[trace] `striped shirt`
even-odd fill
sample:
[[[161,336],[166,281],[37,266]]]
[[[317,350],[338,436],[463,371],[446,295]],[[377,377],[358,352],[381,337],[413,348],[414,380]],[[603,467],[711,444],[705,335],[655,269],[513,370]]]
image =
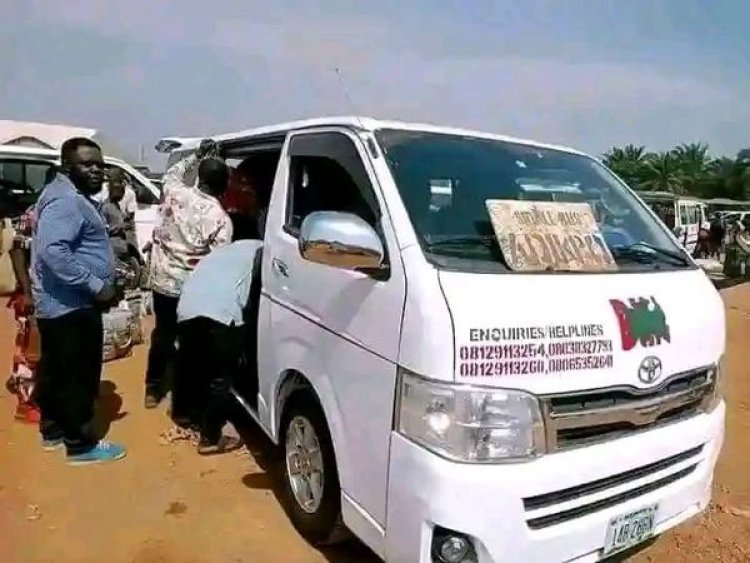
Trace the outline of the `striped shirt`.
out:
[[[80,309],[93,307],[94,297],[105,285],[114,282],[115,263],[106,228],[95,202],[81,194],[66,176],[58,174],[54,180],[46,186],[35,207],[36,222],[34,228],[31,247],[32,257],[32,288],[38,318],[55,318]]]

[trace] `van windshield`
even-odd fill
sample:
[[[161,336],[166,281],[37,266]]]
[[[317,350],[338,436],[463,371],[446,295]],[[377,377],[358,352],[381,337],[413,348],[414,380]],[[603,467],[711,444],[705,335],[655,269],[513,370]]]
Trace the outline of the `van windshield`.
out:
[[[497,242],[486,205],[486,200],[515,200],[586,203],[591,207],[603,240],[613,256],[619,270],[632,271],[694,267],[674,239],[653,217],[642,203],[605,167],[590,157],[553,149],[541,148],[518,143],[449,134],[383,129],[375,134],[382,149],[403,201],[428,259],[439,267],[469,271],[508,272],[507,264]]]

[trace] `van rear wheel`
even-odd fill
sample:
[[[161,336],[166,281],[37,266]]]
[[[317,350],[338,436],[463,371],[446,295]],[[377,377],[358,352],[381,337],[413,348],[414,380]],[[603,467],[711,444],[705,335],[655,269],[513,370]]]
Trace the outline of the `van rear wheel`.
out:
[[[340,521],[340,486],[332,443],[324,414],[318,403],[308,397],[293,398],[286,412],[282,424],[283,431],[282,444],[284,452],[284,488],[286,509],[296,529],[309,541],[314,544],[331,543]]]

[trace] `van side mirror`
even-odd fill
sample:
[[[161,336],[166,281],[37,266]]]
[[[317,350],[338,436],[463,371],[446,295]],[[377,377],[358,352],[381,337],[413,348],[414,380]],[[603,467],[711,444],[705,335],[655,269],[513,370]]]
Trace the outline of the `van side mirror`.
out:
[[[381,240],[373,228],[361,218],[354,214],[329,211],[312,212],[302,221],[299,237],[299,247],[301,256],[309,261],[338,268],[373,274],[383,269],[384,249]]]

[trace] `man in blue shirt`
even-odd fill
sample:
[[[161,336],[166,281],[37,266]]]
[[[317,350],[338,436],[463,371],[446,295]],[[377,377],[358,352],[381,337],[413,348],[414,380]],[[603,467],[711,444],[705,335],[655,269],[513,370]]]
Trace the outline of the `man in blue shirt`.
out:
[[[248,339],[248,332],[255,334],[256,326],[245,326],[251,288],[258,285],[257,275],[262,242],[258,240],[239,240],[204,257],[183,286],[177,309],[179,346],[177,359],[175,388],[179,391],[173,404],[173,417],[178,425],[198,427],[201,436],[197,451],[203,455],[228,452],[241,446],[239,439],[221,435],[234,403],[231,389],[244,347]],[[205,391],[205,402],[199,399]]]
[[[41,339],[41,359],[35,395],[41,411],[40,429],[45,449],[52,450],[65,444],[69,463],[78,464],[116,460],[125,456],[125,450],[117,445],[97,440],[92,427],[93,413],[101,376],[103,335],[102,312],[119,300],[114,282],[115,263],[106,229],[97,205],[91,198],[102,187],[104,163],[100,147],[88,138],[72,138],[62,144],[61,171],[45,188],[35,207],[36,221],[32,241],[32,287]]]

